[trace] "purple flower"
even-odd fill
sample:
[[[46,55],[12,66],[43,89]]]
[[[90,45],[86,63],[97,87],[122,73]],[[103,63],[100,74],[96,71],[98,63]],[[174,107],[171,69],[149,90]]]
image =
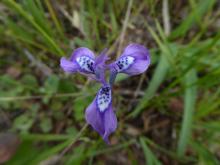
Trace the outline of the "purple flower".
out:
[[[122,54],[116,61],[109,65],[109,67],[111,71],[110,80],[110,84],[113,84],[117,74],[119,73],[123,73],[127,74],[131,76],[140,74],[146,71],[150,63],[150,57],[148,49],[141,45],[137,44],[129,44],[124,50]]]
[[[90,104],[86,110],[86,119],[87,121],[93,128],[95,130],[102,136],[106,143],[110,143],[109,142],[108,138],[111,133],[114,132],[117,127],[117,119],[112,107],[112,93],[111,88],[109,85],[105,85],[101,87],[92,103]]]
[[[110,134],[116,130],[117,126],[117,119],[112,106],[112,86],[116,77],[118,73],[124,73],[130,75],[135,75],[140,74],[147,70],[150,63],[150,58],[148,49],[141,45],[137,44],[129,44],[125,49],[121,56],[114,62],[109,65],[106,64],[106,62],[109,58],[106,54],[106,48],[97,58],[92,51],[87,48],[82,47],[75,50],[69,59],[62,57],[60,61],[60,65],[65,72],[72,73],[80,73],[96,80],[102,84],[102,86],[96,95],[95,99],[93,101],[86,110],[86,120],[102,137],[106,143],[110,143],[108,139]],[[108,68],[110,71],[109,85],[105,79],[105,72]]]
[[[104,49],[98,57],[96,57],[94,65],[94,69],[96,78],[97,79],[103,84],[107,84],[105,80],[105,72],[108,66],[104,63],[109,59],[107,55],[106,56],[107,49]]]
[[[95,62],[95,56],[93,52],[87,48],[82,47],[77,49],[72,53],[72,54],[69,60],[68,60],[64,57],[62,57],[60,61],[60,65],[63,69],[66,72],[70,73],[74,73],[78,72],[86,74],[94,74],[94,70],[93,66]]]
[[[82,47],[77,49],[72,53],[72,54],[69,60],[64,57],[62,57],[60,61],[60,65],[63,70],[68,73],[76,73],[78,72],[91,78],[101,82],[102,83],[106,83],[104,78],[105,66],[105,60],[107,60],[108,59],[105,53],[106,50],[105,50],[98,56],[96,58],[94,54],[90,49]]]

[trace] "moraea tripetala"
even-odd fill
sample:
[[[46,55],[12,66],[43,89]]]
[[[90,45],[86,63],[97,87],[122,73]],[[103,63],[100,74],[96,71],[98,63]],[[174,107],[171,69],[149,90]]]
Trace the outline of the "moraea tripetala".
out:
[[[97,58],[94,54],[90,49],[82,47],[75,50],[69,59],[62,57],[60,61],[60,65],[65,72],[72,73],[80,73],[89,77],[97,81],[102,84],[102,86],[97,93],[92,103],[87,107],[85,116],[86,120],[102,137],[106,143],[109,143],[108,136],[117,129],[117,120],[112,104],[112,86],[118,73],[122,73],[127,74],[131,76],[140,74],[146,71],[150,63],[150,57],[149,52],[147,48],[141,45],[137,44],[129,44],[125,49],[119,58],[115,61],[110,64],[106,64],[106,60],[110,60],[106,54],[106,48]],[[106,82],[105,77],[105,70],[110,70],[109,82]]]

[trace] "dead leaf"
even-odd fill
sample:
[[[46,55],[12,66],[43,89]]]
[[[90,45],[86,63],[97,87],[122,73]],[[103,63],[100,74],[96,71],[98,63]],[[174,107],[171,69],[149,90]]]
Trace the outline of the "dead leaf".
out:
[[[20,143],[20,141],[16,134],[10,133],[1,133],[0,136],[0,163],[3,163],[7,161],[14,155],[16,150]]]
[[[134,127],[130,125],[129,125],[126,130],[126,133],[132,136],[136,137],[140,135],[141,134],[141,130],[138,128]]]
[[[183,101],[179,99],[175,98],[172,98],[169,103],[169,105],[168,105],[171,110],[179,112],[177,111],[181,112],[183,109]]]
[[[21,70],[18,68],[13,67],[9,67],[8,69],[7,67],[6,73],[12,77],[15,78],[19,77],[21,73]]]
[[[43,160],[42,163],[41,161],[39,165],[60,165],[61,164],[59,155],[55,155],[48,158],[49,159]]]

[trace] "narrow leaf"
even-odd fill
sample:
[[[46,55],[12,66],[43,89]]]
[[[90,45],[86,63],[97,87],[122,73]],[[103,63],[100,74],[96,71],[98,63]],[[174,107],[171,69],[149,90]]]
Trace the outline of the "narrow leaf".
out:
[[[185,152],[189,139],[190,141],[191,134],[191,130],[193,122],[193,114],[195,107],[197,92],[195,83],[197,79],[196,71],[193,69],[192,68],[185,76],[185,83],[184,81],[186,88],[185,87],[184,102],[184,111],[180,134],[177,151],[179,156],[183,156]]]

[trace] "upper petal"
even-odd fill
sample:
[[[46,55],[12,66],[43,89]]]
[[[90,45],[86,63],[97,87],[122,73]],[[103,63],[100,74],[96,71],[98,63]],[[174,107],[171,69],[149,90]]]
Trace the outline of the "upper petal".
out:
[[[65,59],[66,58],[61,58],[61,62],[60,60],[61,66],[64,70],[64,71],[71,72],[77,72],[77,71],[86,74],[94,74],[94,68],[95,58],[94,54],[91,50],[87,48],[82,47],[77,49],[72,53],[72,54],[69,60]],[[73,67],[74,67],[74,71],[73,71]]]
[[[85,56],[89,57],[94,60],[95,58],[95,56],[93,52],[89,49],[84,47],[80,47],[80,48],[75,49],[72,54],[70,58],[71,61],[75,61],[77,57]]]
[[[95,67],[98,65],[102,65],[100,66],[105,67],[105,63],[109,58],[106,53],[107,53],[107,49],[104,49],[100,54],[100,55],[96,57],[95,62]]]
[[[109,59],[106,53],[107,51],[107,49],[104,49],[100,54],[100,55],[96,57],[94,65],[94,70],[96,77],[102,84],[106,84],[105,75],[105,71],[107,67],[106,66],[106,61]]]
[[[141,52],[146,54],[147,53],[148,55],[145,56],[149,56],[149,55],[148,49],[144,46],[139,44],[133,43],[134,44],[129,44],[124,50],[121,56],[122,56],[126,55],[124,56],[130,55],[135,56],[139,56],[138,53],[142,53]]]
[[[122,54],[111,66],[112,67],[118,72],[116,73],[125,73],[131,75],[135,75],[140,74],[147,70],[148,67],[150,63],[150,57],[149,52],[147,48],[141,45],[137,44],[131,44],[127,46]]]
[[[60,60],[60,65],[62,69],[66,72],[70,73],[74,73],[78,71],[79,67],[76,63],[73,62],[68,60],[64,57],[63,56]]]
[[[94,70],[95,56],[93,52],[89,49],[84,47],[79,47],[81,48],[77,48],[72,54],[70,58],[70,61],[76,62],[79,66],[80,70],[80,72],[85,73],[90,73],[94,74]]]

